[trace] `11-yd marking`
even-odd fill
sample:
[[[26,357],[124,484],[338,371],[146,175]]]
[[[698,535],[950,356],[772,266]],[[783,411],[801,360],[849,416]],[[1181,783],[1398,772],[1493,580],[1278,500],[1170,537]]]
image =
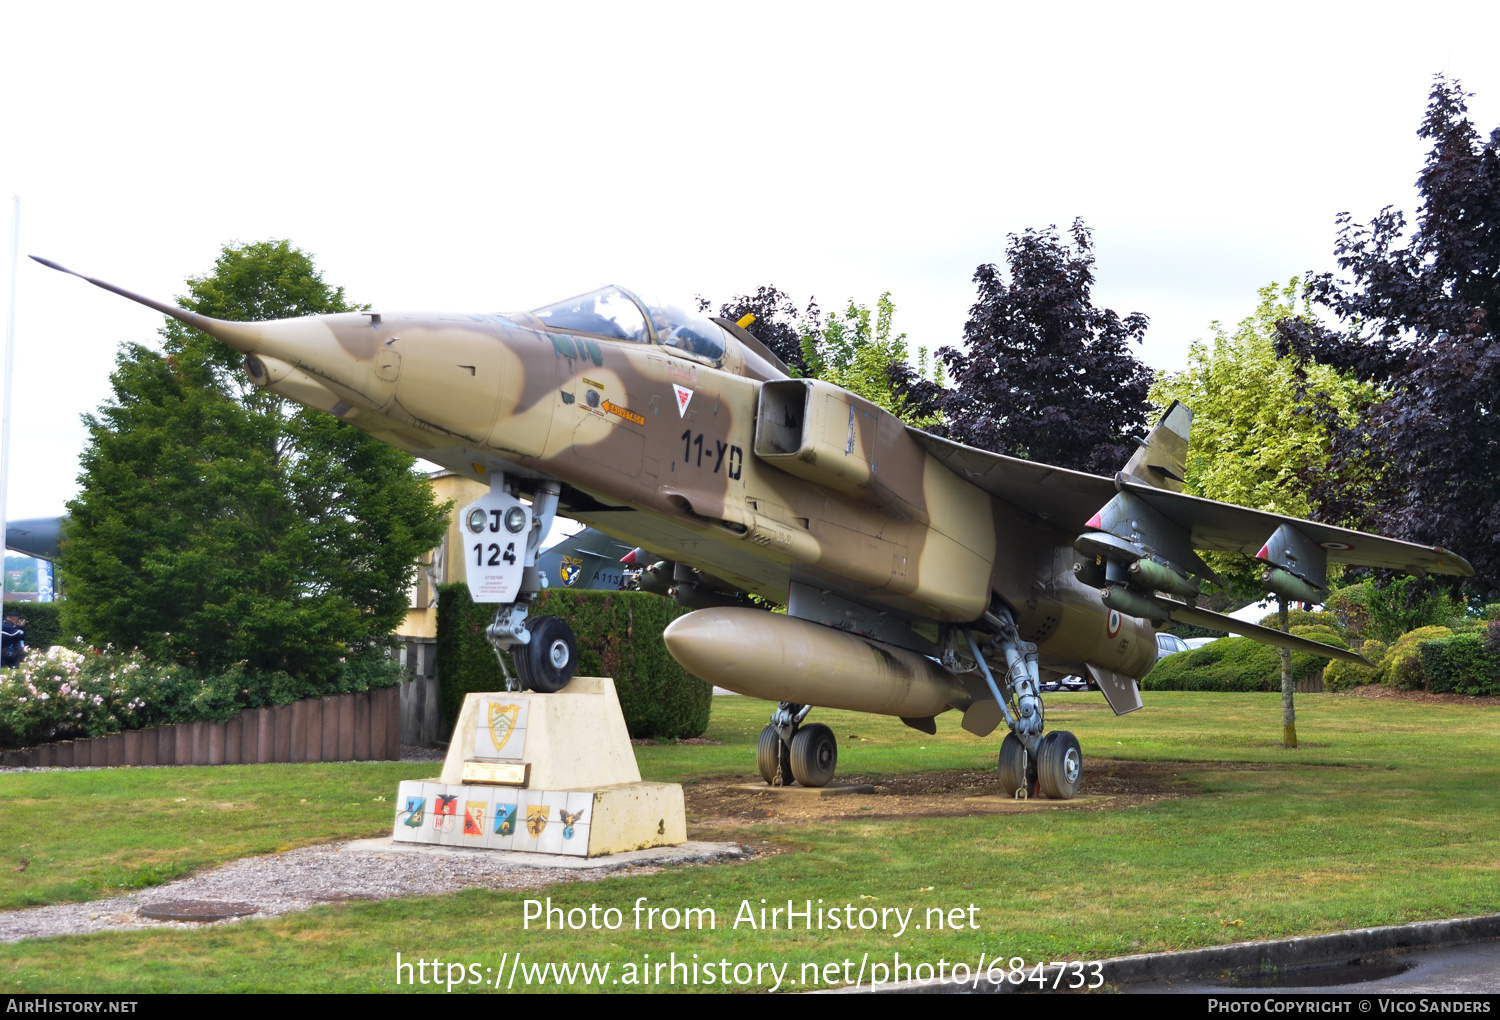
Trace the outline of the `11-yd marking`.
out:
[[[713,473],[718,473],[721,468],[726,468],[728,477],[733,480],[739,480],[742,474],[743,452],[739,446],[727,443],[721,440],[714,440],[717,449],[708,449],[708,456],[713,465]],[[705,437],[703,433],[695,433],[690,429],[684,431],[681,437],[685,445],[684,462],[700,468],[704,465]]]

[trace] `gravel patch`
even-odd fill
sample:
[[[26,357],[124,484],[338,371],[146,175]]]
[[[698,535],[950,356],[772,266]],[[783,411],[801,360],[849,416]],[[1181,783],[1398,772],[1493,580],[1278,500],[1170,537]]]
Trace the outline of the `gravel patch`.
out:
[[[650,874],[659,868],[633,868],[618,872],[519,866],[512,861],[499,861],[481,853],[435,854],[344,852],[342,842],[240,859],[204,873],[133,894],[85,903],[63,904],[0,913],[0,942],[13,942],[25,938],[154,927],[199,928],[205,924],[153,920],[140,916],[140,907],[175,900],[233,901],[256,905],[252,918],[272,917],[330,902],[383,899],[453,892],[471,888],[507,890],[540,888],[554,883],[591,881],[623,873]],[[210,924],[232,924],[244,918],[232,918]]]

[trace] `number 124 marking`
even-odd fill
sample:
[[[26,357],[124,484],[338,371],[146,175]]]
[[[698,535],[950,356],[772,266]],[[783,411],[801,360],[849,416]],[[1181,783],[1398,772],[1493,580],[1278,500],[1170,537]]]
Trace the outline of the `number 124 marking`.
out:
[[[484,543],[475,543],[474,548],[476,555],[476,566],[499,566],[503,563],[514,564],[517,559],[514,542],[507,543],[503,552],[498,543],[488,543],[489,558],[486,563],[484,556],[486,550]]]

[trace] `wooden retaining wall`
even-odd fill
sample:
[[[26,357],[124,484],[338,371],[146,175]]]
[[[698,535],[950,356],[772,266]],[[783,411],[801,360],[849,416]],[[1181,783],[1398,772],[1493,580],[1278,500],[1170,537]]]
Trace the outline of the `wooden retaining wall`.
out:
[[[199,722],[177,724],[3,752],[0,765],[28,767],[203,765],[291,762],[400,760],[401,690],[395,686],[354,694],[307,699],[282,706],[243,711],[223,723]]]

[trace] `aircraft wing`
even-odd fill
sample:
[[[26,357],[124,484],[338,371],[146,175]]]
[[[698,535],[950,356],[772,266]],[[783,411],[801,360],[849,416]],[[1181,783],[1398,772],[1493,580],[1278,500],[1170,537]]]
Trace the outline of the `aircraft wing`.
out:
[[[981,450],[910,427],[907,433],[932,456],[962,478],[999,499],[1043,518],[1063,530],[1086,531],[1086,522],[1117,493],[1114,482],[1108,478]]]
[[[1253,558],[1280,524],[1290,524],[1327,550],[1329,561],[1397,570],[1413,574],[1447,574],[1473,576],[1473,568],[1466,560],[1447,550],[1209,500],[1139,482],[1124,474],[1112,479],[984,451],[909,427],[908,431],[915,441],[944,465],[979,488],[1025,512],[1033,513],[1062,530],[1083,533],[1090,518],[1120,491],[1129,491],[1188,533],[1196,550],[1240,552]]]

